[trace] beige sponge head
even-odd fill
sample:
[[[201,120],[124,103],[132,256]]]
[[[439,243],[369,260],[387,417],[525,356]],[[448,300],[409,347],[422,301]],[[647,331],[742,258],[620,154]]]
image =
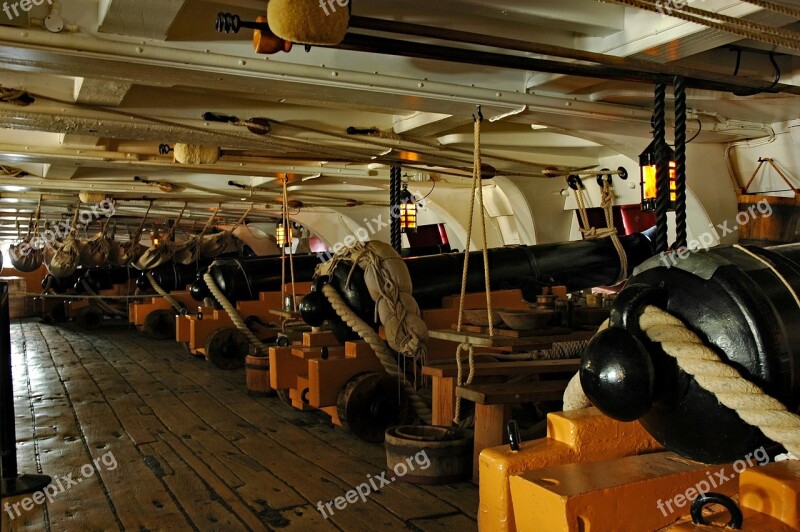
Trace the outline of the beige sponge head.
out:
[[[215,164],[219,159],[221,155],[220,149],[216,147],[189,145],[180,143],[176,143],[174,150],[174,157],[175,161],[181,164],[193,164],[197,165],[210,164]]]
[[[341,0],[308,0],[270,0],[267,10],[267,17],[270,28],[278,37],[296,43],[314,45],[332,45],[339,44],[344,38],[347,32],[349,24],[349,1]]]

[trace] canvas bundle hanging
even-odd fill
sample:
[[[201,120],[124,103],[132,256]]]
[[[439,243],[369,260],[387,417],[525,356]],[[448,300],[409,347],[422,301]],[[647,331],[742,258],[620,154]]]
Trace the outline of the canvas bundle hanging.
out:
[[[38,232],[41,209],[41,197],[35,211],[32,215],[29,224],[27,235],[16,244],[11,245],[9,249],[9,254],[12,266],[19,271],[27,273],[35,271],[42,265],[44,258],[44,249],[34,247],[34,240]],[[19,238],[19,225],[17,225],[18,235]]]
[[[177,244],[173,241],[176,230],[182,218],[187,205],[186,203],[171,228],[167,235],[145,251],[132,265],[139,270],[149,270],[171,261],[176,253]]]
[[[44,256],[45,262],[48,270],[54,277],[59,278],[68,277],[76,271],[80,263],[80,244],[77,239],[75,230],[79,215],[80,209],[80,203],[77,204],[69,232],[64,241],[60,243],[56,241],[46,243]]]

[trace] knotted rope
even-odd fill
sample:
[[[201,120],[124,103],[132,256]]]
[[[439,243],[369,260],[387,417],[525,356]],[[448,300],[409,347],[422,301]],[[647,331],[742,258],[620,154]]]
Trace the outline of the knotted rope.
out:
[[[484,268],[484,278],[488,321],[489,337],[494,337],[493,311],[490,282],[490,275],[482,183],[481,131],[482,117],[479,109],[479,114],[474,120],[473,180],[472,184],[470,208],[466,238],[459,304],[457,331],[462,332],[463,322],[472,230],[473,226],[476,197],[480,208],[479,218],[481,222],[482,252]],[[457,377],[456,386],[468,385],[472,383],[475,373],[474,346],[467,341],[459,344],[456,351]],[[457,396],[455,400],[454,417],[454,423],[461,424],[461,398]],[[466,351],[469,368],[469,372],[465,382],[463,378],[462,352]]]
[[[607,227],[599,229],[591,226],[587,210],[583,184],[579,178],[573,191],[576,201],[581,222],[580,232],[585,239],[610,238],[619,257],[620,265],[620,272],[614,284],[621,282],[628,277],[628,258],[620,240],[615,226],[613,213],[614,197],[614,191],[610,178],[604,179],[602,180],[601,195],[601,203]]]
[[[387,374],[395,378],[400,382],[408,396],[416,415],[425,422],[431,424],[432,414],[431,410],[418,394],[413,385],[408,382],[404,374],[399,370],[397,361],[379,335],[362,319],[352,311],[334,287],[329,284],[325,284],[322,289],[323,293],[338,316],[352,329],[371,347]]]

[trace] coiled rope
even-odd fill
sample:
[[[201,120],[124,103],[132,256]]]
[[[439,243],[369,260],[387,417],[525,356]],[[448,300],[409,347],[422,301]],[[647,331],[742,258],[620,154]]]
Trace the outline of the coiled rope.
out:
[[[646,307],[639,319],[640,328],[650,341],[659,343],[666,354],[674,358],[682,371],[692,376],[701,388],[713,394],[721,404],[735,411],[744,422],[759,429],[766,437],[782,445],[794,456],[800,457],[800,415],[788,411],[785,405],[767,394],[760,388],[747,380],[734,368],[724,361],[678,318],[665,311],[651,305]],[[564,411],[591,406],[580,386],[579,374],[570,381],[564,396]]]
[[[417,416],[429,425],[432,421],[432,414],[431,410],[419,395],[413,385],[408,382],[404,374],[399,370],[397,361],[379,335],[363,320],[351,310],[333,286],[325,284],[322,289],[323,293],[330,303],[337,315],[371,347],[387,374],[397,379],[403,387]]]
[[[0,176],[17,178],[24,177],[29,175],[29,173],[21,169],[11,166],[4,165],[0,165]]]

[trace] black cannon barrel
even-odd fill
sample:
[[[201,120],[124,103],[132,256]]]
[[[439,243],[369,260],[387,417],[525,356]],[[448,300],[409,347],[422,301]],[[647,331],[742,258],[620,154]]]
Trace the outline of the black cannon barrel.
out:
[[[82,279],[84,273],[83,269],[79,269],[70,276],[62,278],[56,277],[49,273],[42,279],[41,286],[43,290],[50,288],[49,289],[58,294],[63,294],[74,290],[75,285]]]
[[[168,292],[179,290],[185,290],[187,286],[195,281],[199,272],[205,272],[212,262],[211,260],[202,260],[188,265],[179,264],[172,262],[168,263],[149,270],[155,280],[162,288]],[[138,280],[137,278],[137,287],[143,290],[147,290],[151,288],[149,281],[146,278],[146,272],[141,272]]]
[[[613,284],[621,273],[619,257],[611,240],[607,238],[530,246],[515,246],[490,249],[489,254],[490,282],[492,290],[549,285],[565,285],[570,291]],[[448,254],[404,259],[411,276],[414,297],[421,308],[433,308],[441,306],[442,298],[460,292],[463,267],[463,254]],[[367,290],[361,270],[357,268],[352,275],[349,262],[341,262],[333,273],[331,281],[351,308],[368,323],[373,323],[374,305]],[[330,320],[334,331],[341,338],[348,338],[328,302],[315,290],[301,301],[300,311],[304,320],[313,326],[319,325],[326,319]],[[649,231],[620,237],[628,259],[629,270],[653,256],[654,250]],[[470,253],[467,283],[467,292],[484,291],[484,271],[482,251]]]
[[[85,270],[82,278],[88,282],[94,291],[109,289],[115,284],[121,284],[126,283],[137,278],[139,274],[138,270],[128,267],[113,266],[111,267],[98,267]]]
[[[604,238],[590,240],[529,246],[510,246],[488,250],[491,289],[522,288],[527,283],[566,285],[569,290],[614,284],[620,271],[618,255],[610,240]],[[413,295],[421,308],[434,308],[440,306],[443,297],[460,292],[463,266],[463,254],[451,253],[440,255],[404,259],[413,283]],[[654,255],[648,232],[620,237],[628,258],[630,269]],[[481,251],[471,252],[467,282],[467,292],[484,291],[484,269]]]
[[[656,305],[679,318],[745,378],[785,405],[792,412],[800,413],[800,309],[795,298],[800,291],[800,243],[769,248],[725,246],[683,256],[672,254],[654,258],[644,263],[618,296],[611,311],[610,327],[595,337],[583,354],[581,376],[583,388],[592,403],[610,417],[627,421],[637,419],[665,448],[688,458],[708,463],[732,462],[763,446],[772,453],[771,444],[759,430],[744,423],[734,411],[724,406],[711,394],[703,390],[692,377],[679,370],[674,360],[656,344],[649,342],[639,328],[639,317],[646,305]]]
[[[246,259],[218,259],[209,268],[209,272],[213,277],[216,284],[231,302],[257,299],[260,292],[280,290],[282,278],[282,257],[261,257]],[[317,255],[306,254],[293,256],[294,272],[296,281],[311,281],[316,268],[322,261]],[[289,265],[287,256],[286,271],[286,280],[289,281]]]

